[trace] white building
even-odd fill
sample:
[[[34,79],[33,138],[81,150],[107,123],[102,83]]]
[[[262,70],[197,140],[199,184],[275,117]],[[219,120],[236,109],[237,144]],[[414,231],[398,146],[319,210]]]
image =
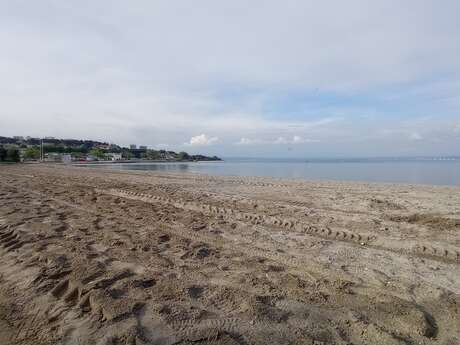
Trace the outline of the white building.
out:
[[[111,159],[109,160],[115,161],[122,160],[122,154],[120,153],[108,153],[107,156]]]

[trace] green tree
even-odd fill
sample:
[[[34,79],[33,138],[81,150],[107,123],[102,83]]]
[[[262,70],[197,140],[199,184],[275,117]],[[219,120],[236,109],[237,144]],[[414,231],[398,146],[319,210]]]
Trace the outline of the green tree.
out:
[[[26,149],[24,153],[24,158],[27,159],[39,159],[40,157],[40,151],[38,148],[34,147],[30,147]]]
[[[123,150],[122,152],[122,156],[124,159],[128,159],[128,160],[133,158],[133,156],[132,152],[131,152],[128,150]]]
[[[4,161],[6,158],[6,153],[7,153],[5,148],[2,146],[0,146],[0,161]]]
[[[89,154],[100,159],[101,159],[105,158],[106,154],[102,149],[94,148],[89,151]]]
[[[177,155],[178,160],[184,161],[185,160],[190,160],[190,155],[186,152],[182,152],[184,151],[180,152],[179,151],[178,157]]]
[[[83,155],[85,154],[80,152],[76,151],[78,152],[72,152],[72,154],[71,154],[74,159],[79,160],[83,159],[85,155]]]
[[[20,160],[20,156],[18,148],[14,147],[9,147],[6,154],[6,160],[8,161],[15,162],[19,162]]]
[[[64,147],[52,144],[45,144],[43,147],[44,153],[61,153],[65,152],[65,148]]]
[[[148,149],[146,153],[146,158],[150,160],[152,160],[159,159],[160,157],[159,152],[155,150],[149,149]]]

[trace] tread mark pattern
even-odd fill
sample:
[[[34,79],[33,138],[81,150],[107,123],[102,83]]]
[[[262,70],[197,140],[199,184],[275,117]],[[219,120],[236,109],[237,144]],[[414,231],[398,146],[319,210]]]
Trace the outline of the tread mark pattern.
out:
[[[297,231],[303,232],[313,236],[335,240],[365,244],[369,243],[377,239],[377,236],[365,235],[343,230],[338,231],[334,231],[330,229],[322,228],[321,229],[298,221],[293,219],[280,218],[272,216],[255,214],[251,213],[238,211],[230,208],[221,207],[200,203],[188,201],[177,201],[170,198],[136,192],[121,190],[117,189],[103,190],[97,189],[99,193],[151,203],[152,202],[159,202],[168,204],[186,210],[200,212],[210,216],[215,216],[232,221],[237,220],[258,225],[265,225],[278,227],[287,230],[293,229]]]

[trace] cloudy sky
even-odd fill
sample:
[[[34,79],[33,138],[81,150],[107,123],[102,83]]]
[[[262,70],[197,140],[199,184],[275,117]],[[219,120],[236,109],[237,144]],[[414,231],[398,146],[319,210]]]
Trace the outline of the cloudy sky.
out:
[[[221,0],[175,1],[138,0],[126,1],[0,0],[0,135],[22,135],[96,139],[125,145],[133,143],[156,147],[227,156],[262,156],[281,157],[416,155],[460,154],[460,1],[391,0],[259,1]]]

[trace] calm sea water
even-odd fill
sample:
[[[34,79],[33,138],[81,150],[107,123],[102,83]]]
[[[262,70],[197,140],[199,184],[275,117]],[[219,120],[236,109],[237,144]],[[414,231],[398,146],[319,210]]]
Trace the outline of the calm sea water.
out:
[[[220,162],[162,163],[131,163],[83,164],[90,167],[121,170],[146,170],[180,172],[189,172],[216,175],[239,176],[255,176],[293,178],[301,178],[311,180],[327,180],[404,183],[417,184],[450,185],[460,186],[460,159],[444,160],[425,159],[427,160],[405,159],[350,159],[340,160],[336,159],[328,160],[284,159],[240,159],[230,158]]]

